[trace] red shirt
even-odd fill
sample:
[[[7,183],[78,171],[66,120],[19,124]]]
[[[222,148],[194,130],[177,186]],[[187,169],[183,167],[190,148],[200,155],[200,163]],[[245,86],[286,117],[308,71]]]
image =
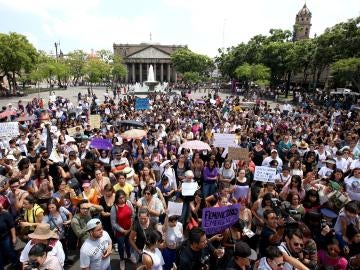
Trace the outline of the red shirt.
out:
[[[116,206],[117,211],[116,216],[116,220],[118,225],[125,230],[126,230],[130,229],[131,225],[131,218],[132,212],[131,208],[127,205],[126,204],[122,207],[120,207]],[[119,237],[124,235],[124,234],[120,232],[116,232],[116,236]]]

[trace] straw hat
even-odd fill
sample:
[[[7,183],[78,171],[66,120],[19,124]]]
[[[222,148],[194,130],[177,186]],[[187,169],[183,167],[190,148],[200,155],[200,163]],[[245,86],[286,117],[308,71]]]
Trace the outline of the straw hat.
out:
[[[52,238],[58,239],[59,238],[56,232],[52,231],[49,224],[42,224],[42,223],[37,225],[35,231],[27,236],[29,236],[29,238],[35,239],[44,240]]]

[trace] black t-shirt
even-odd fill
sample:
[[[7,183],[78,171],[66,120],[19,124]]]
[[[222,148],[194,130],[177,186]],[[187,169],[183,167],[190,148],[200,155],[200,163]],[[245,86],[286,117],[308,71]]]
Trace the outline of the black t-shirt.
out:
[[[14,224],[12,216],[7,212],[6,211],[2,211],[0,214],[0,239],[2,239],[7,236],[9,235],[10,229],[14,227]]]
[[[266,248],[269,246],[279,246],[281,242],[282,241],[278,241],[278,243],[270,243],[270,240],[269,240],[272,235],[276,233],[276,232],[265,225],[261,233],[260,242],[260,249],[259,249],[261,256],[264,256]]]
[[[133,229],[136,233],[136,241],[135,243],[137,247],[142,251],[145,245],[146,234],[151,231],[154,230],[156,230],[156,223],[152,220],[150,218],[150,221],[149,226],[145,229],[142,228],[138,220],[135,220],[134,227]]]
[[[190,244],[189,242],[185,241],[180,248],[180,249],[177,255],[178,257],[178,270],[201,270],[204,265],[208,265],[209,267],[210,258],[209,248],[202,249],[201,251],[195,251],[191,249]]]

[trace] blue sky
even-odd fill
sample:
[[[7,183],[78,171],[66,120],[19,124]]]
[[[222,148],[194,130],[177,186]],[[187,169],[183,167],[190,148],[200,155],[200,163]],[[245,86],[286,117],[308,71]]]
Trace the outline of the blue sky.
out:
[[[37,49],[55,52],[54,43],[60,41],[60,47],[64,53],[76,49],[82,49],[88,52],[100,49],[112,49],[113,43],[132,43],[149,42],[151,31],[153,43],[188,45],[191,50],[211,56],[216,56],[218,48],[234,46],[241,42],[245,42],[257,34],[267,34],[270,28],[279,28],[292,30],[296,14],[303,6],[305,0],[165,0],[19,0],[0,0],[0,15],[1,19],[0,33],[16,32],[26,35]],[[311,36],[315,33],[319,35],[328,27],[340,22],[360,15],[360,0],[307,0],[307,5],[313,14]]]

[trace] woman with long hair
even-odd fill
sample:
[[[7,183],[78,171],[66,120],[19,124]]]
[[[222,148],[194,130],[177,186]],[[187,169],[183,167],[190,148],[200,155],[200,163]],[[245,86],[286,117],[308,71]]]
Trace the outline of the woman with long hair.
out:
[[[304,174],[301,161],[299,159],[295,159],[290,161],[290,175],[297,175],[301,177],[302,178]]]
[[[104,188],[103,195],[100,199],[100,201],[99,205],[103,207],[103,211],[101,213],[100,219],[103,226],[104,230],[108,232],[109,236],[114,240],[113,233],[113,231],[111,223],[111,217],[110,219],[111,214],[111,210],[114,204],[115,200],[115,195],[114,190],[111,184],[109,183],[107,184],[106,184]]]
[[[142,262],[145,266],[147,270],[159,270],[163,269],[164,261],[163,257],[160,250],[159,251],[159,247],[162,242],[162,237],[159,231],[153,230],[155,231],[149,231],[146,235],[146,239],[145,246],[143,250],[142,258]]]
[[[125,269],[124,252],[126,252],[128,258],[130,258],[130,248],[129,237],[135,216],[134,210],[130,201],[126,200],[126,193],[122,190],[118,190],[115,194],[115,200],[114,204],[111,209],[111,222],[113,229],[115,232],[115,236],[118,247],[119,254],[120,258],[120,265],[122,269]]]
[[[299,194],[301,201],[305,196],[305,190],[303,187],[301,177],[297,175],[293,175],[290,180],[286,183],[284,187],[280,193],[279,196],[282,200],[286,200],[286,198],[290,192],[294,192],[298,194]]]
[[[162,228],[165,243],[165,247],[162,251],[163,258],[165,263],[164,268],[166,270],[172,270],[173,264],[176,260],[176,250],[181,244],[184,238],[183,231],[183,227],[182,223],[178,221],[178,216],[171,216],[169,217],[167,212],[165,219],[164,224]]]
[[[218,169],[215,164],[215,160],[214,159],[210,159],[204,168],[203,173],[204,182],[203,183],[203,195],[205,198],[215,193],[217,188],[216,186],[218,179]]]
[[[191,167],[194,174],[194,180],[198,181],[196,182],[201,182],[202,178],[202,173],[204,166],[204,161],[201,159],[200,154],[199,152],[195,152],[193,156],[192,162],[192,166]]]
[[[51,255],[47,252],[51,251],[51,247],[47,245],[39,243],[40,244],[36,244],[30,249],[29,254],[29,260],[28,265],[31,265],[31,269],[45,270],[49,269],[56,270],[62,270],[63,268],[60,263],[58,258],[53,255]]]
[[[137,202],[137,206],[140,208],[146,208],[149,212],[151,219],[157,222],[159,221],[159,217],[164,211],[163,203],[162,203],[160,199],[154,196],[155,193],[156,195],[156,189],[152,186],[146,186],[143,193],[144,197],[140,198]]]

